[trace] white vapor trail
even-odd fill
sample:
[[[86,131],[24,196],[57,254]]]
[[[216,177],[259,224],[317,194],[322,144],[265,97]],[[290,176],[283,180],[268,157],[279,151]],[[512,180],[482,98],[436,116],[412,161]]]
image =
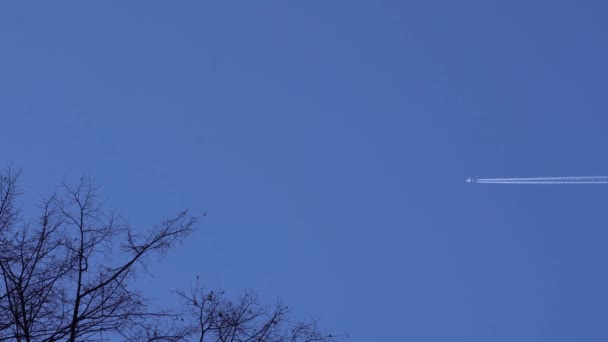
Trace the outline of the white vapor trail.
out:
[[[567,177],[539,177],[517,178],[485,178],[475,179],[469,178],[468,183],[495,184],[608,184],[608,176],[569,176]]]

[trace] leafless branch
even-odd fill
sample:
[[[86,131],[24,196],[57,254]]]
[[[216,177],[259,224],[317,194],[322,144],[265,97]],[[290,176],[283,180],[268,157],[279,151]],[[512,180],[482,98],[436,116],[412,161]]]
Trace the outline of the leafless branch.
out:
[[[0,341],[38,342],[99,340],[105,337],[121,338],[127,341],[134,341],[296,342],[316,342],[336,341],[335,336],[320,331],[314,321],[290,321],[288,307],[280,301],[273,305],[264,305],[254,292],[248,291],[237,298],[229,298],[223,289],[209,291],[199,283],[189,291],[175,291],[180,306],[173,310],[152,308],[148,299],[132,285],[141,271],[147,272],[151,258],[162,257],[192,233],[200,220],[187,210],[165,218],[157,225],[148,230],[133,227],[114,210],[108,210],[98,196],[100,189],[91,177],[83,177],[74,185],[62,181],[55,193],[41,201],[39,216],[34,220],[25,221],[16,202],[22,191],[17,186],[20,172],[9,167],[0,172]]]

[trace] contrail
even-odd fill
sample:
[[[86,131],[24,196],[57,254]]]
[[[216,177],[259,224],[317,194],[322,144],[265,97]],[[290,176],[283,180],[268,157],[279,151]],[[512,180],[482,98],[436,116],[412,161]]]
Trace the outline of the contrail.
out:
[[[479,180],[474,183],[487,184],[608,184],[608,180],[549,180],[539,180],[519,181],[515,180],[511,181],[491,181]]]
[[[470,177],[465,181],[469,183],[492,184],[608,184],[608,176],[568,176],[566,177],[538,177],[516,178],[481,178],[477,179]]]

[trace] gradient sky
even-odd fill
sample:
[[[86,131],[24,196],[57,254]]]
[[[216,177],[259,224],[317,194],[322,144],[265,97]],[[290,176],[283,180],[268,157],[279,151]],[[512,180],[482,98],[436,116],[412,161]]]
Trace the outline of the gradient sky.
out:
[[[74,179],[89,171],[103,185],[102,194],[135,225],[147,226],[184,207],[209,213],[199,232],[153,269],[155,277],[144,281],[150,294],[169,302],[168,290],[192,285],[197,274],[212,287],[219,283],[236,293],[245,288],[258,290],[270,303],[279,295],[293,308],[294,317],[316,316],[331,332],[349,332],[350,341],[586,341],[608,341],[608,209],[608,186],[517,186],[465,184],[465,177],[606,175],[608,49],[606,43],[608,5],[600,1],[469,1],[245,0],[148,1],[75,1],[1,2],[0,14],[0,163],[23,167],[22,186],[28,190],[26,200],[51,191],[59,178]]]

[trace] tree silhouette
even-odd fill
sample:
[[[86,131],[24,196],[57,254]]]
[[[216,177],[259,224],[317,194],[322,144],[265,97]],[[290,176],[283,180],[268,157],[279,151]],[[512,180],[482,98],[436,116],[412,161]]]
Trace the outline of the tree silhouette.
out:
[[[152,309],[149,301],[134,285],[138,272],[146,269],[151,257],[163,256],[194,231],[200,219],[186,210],[168,217],[146,232],[135,229],[115,211],[106,209],[97,195],[98,189],[90,177],[82,177],[75,186],[62,182],[54,194],[42,200],[39,217],[34,220],[25,220],[16,200],[22,193],[18,185],[20,172],[8,167],[0,175],[0,341],[99,341],[103,335],[129,341],[288,341],[295,342],[334,341],[334,336],[319,331],[315,322],[291,322],[288,317],[288,307],[281,302],[271,306],[264,306],[254,292],[247,292],[239,298],[229,299],[224,290],[208,291],[198,281],[191,291],[175,290],[178,307],[172,310]]]

